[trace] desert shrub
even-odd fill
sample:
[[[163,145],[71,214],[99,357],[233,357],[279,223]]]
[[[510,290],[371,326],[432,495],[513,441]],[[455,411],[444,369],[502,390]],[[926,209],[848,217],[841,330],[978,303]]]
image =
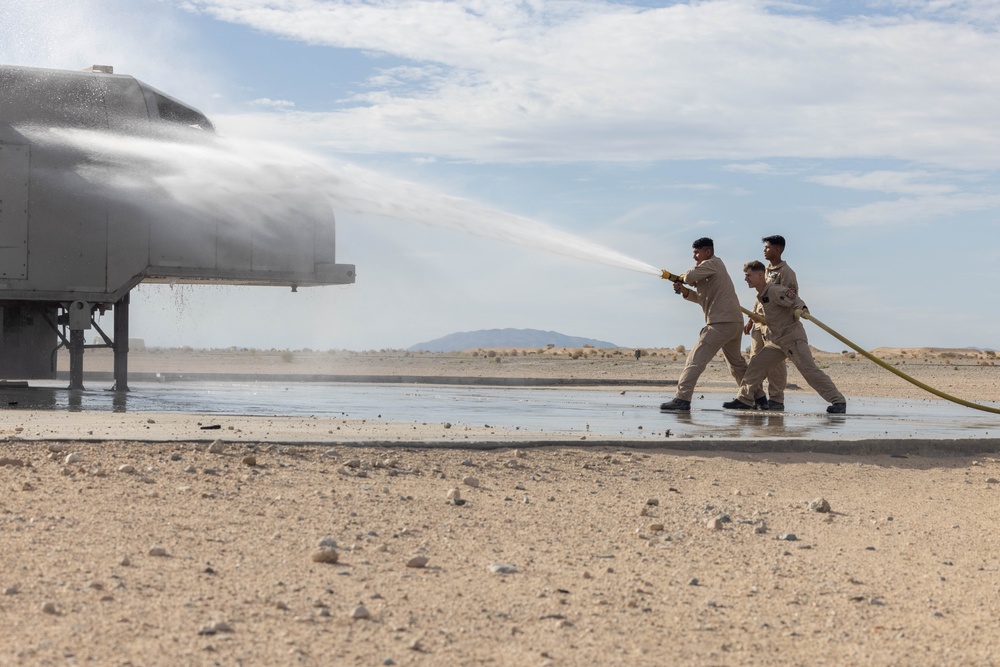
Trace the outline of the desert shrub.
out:
[[[294,353],[289,350],[285,350],[280,353],[280,357],[282,361],[286,363],[290,363],[294,361]]]
[[[573,360],[580,359],[583,355],[583,351],[581,350],[574,350],[571,354],[571,359],[575,359]]]
[[[497,354],[495,350],[491,350],[487,352],[487,357],[493,359],[491,358],[496,358]]]
[[[680,345],[675,348],[677,354],[683,354],[687,351],[684,345]]]

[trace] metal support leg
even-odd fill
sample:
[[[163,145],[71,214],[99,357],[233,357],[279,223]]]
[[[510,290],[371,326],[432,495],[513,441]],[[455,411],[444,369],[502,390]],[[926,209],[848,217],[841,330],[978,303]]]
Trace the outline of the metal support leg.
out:
[[[114,306],[114,375],[115,381],[113,391],[125,392],[129,391],[127,384],[129,341],[129,312],[130,294],[126,293]]]
[[[85,340],[85,332],[82,330],[71,330],[69,350],[70,356],[70,390],[83,390],[83,360]]]

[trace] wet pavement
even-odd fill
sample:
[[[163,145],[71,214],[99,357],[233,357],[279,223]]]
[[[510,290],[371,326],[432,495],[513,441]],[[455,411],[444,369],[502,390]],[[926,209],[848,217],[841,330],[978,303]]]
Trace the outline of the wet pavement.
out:
[[[820,441],[875,440],[996,439],[1000,434],[1000,415],[977,411],[937,399],[915,400],[849,397],[848,415],[826,415],[824,401],[810,394],[786,396],[786,412],[724,411],[720,404],[732,398],[731,393],[705,393],[697,395],[689,414],[659,413],[658,404],[672,397],[672,391],[604,389],[584,390],[474,386],[383,385],[350,383],[200,382],[130,383],[131,392],[119,393],[102,390],[68,391],[63,382],[33,383],[31,388],[0,386],[0,408],[12,411],[24,409],[99,412],[169,412],[226,415],[365,419],[409,423],[450,423],[517,429],[533,433],[575,433],[592,438],[611,437],[635,440],[694,439],[720,439],[729,441],[804,440]]]

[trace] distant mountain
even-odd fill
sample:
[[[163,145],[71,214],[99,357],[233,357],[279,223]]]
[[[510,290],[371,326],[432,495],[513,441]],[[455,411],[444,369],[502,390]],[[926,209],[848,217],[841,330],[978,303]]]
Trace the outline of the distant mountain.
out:
[[[568,336],[557,332],[528,329],[518,329],[506,328],[453,333],[434,340],[416,344],[408,348],[408,351],[448,352],[479,348],[542,348],[550,344],[559,347],[581,347],[588,345],[597,348],[613,348],[620,347],[613,343],[580,337]]]

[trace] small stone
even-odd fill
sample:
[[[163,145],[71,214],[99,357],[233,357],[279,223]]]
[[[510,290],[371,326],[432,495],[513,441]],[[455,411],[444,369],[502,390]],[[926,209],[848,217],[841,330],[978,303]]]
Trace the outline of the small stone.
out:
[[[405,567],[412,568],[425,568],[429,561],[427,557],[421,555],[417,555],[408,560]]]
[[[723,523],[719,517],[712,517],[706,521],[706,525],[710,530],[717,531],[722,529]]]
[[[336,540],[330,536],[325,536],[319,540],[318,545],[320,547],[325,547],[336,548],[337,544]]]
[[[338,563],[339,555],[336,549],[331,547],[322,547],[311,553],[311,559],[313,562],[322,563],[333,564]]]
[[[148,555],[154,557],[167,557],[168,553],[165,547],[159,546],[154,546],[149,550]]]
[[[208,448],[208,452],[212,454],[220,454],[224,453],[225,449],[225,444],[220,440],[215,440],[210,444]]]
[[[797,535],[789,533],[790,534],[783,534],[779,535],[778,540],[783,541],[798,541]]]
[[[462,479],[462,483],[472,488],[479,488],[480,484],[479,480],[476,478],[471,476],[467,476]]]
[[[79,463],[83,461],[83,455],[79,453],[69,453],[65,458],[64,462],[67,464]]]
[[[257,464],[255,456],[251,455],[246,455],[248,456],[243,457],[241,461],[243,465],[250,467],[255,467]]]
[[[991,484],[996,484],[1000,483],[1000,482],[997,478],[991,477],[986,479],[986,483]]]
[[[4,591],[4,595],[14,595],[18,594],[19,590],[17,586],[8,586]]]
[[[829,513],[831,510],[831,506],[825,498],[820,497],[810,501],[808,506],[810,510],[820,513]]]
[[[664,524],[660,523],[654,523],[649,526],[649,530],[652,532],[662,532],[665,528]]]
[[[462,505],[466,502],[461,498],[460,492],[458,488],[453,488],[448,491],[446,498],[448,502],[455,505]]]
[[[516,566],[512,564],[502,563],[491,563],[488,568],[491,573],[498,574],[513,574],[517,572]]]
[[[226,622],[222,621],[218,621],[210,627],[218,633],[233,633],[234,629]]]
[[[48,451],[54,453],[58,453],[63,452],[66,448],[65,444],[59,443],[52,443],[48,445]]]
[[[444,429],[448,429],[452,428],[452,424],[449,422],[445,422],[443,425]]]
[[[128,555],[121,557],[119,563],[122,567],[123,566],[127,567],[131,565],[131,561]]]
[[[691,578],[688,583],[688,585],[694,586],[698,586],[700,581],[696,578]]]
[[[475,465],[472,458],[468,457],[461,462],[461,465],[470,467]]]
[[[649,498],[646,502],[647,507],[648,506],[659,506],[660,502],[657,498]]]
[[[118,472],[123,473],[129,474],[133,474],[136,472],[136,468],[130,464],[124,464],[118,467]]]
[[[24,461],[17,459],[6,457],[2,457],[0,460],[0,467],[24,467]]]
[[[359,605],[351,611],[350,617],[353,619],[366,619],[370,618],[370,612],[364,605]]]
[[[344,465],[349,468],[356,469],[361,466],[361,461],[358,459],[352,459],[345,462]]]
[[[42,612],[48,614],[57,614],[57,610],[56,606],[53,602],[49,601],[44,603],[42,607]]]

